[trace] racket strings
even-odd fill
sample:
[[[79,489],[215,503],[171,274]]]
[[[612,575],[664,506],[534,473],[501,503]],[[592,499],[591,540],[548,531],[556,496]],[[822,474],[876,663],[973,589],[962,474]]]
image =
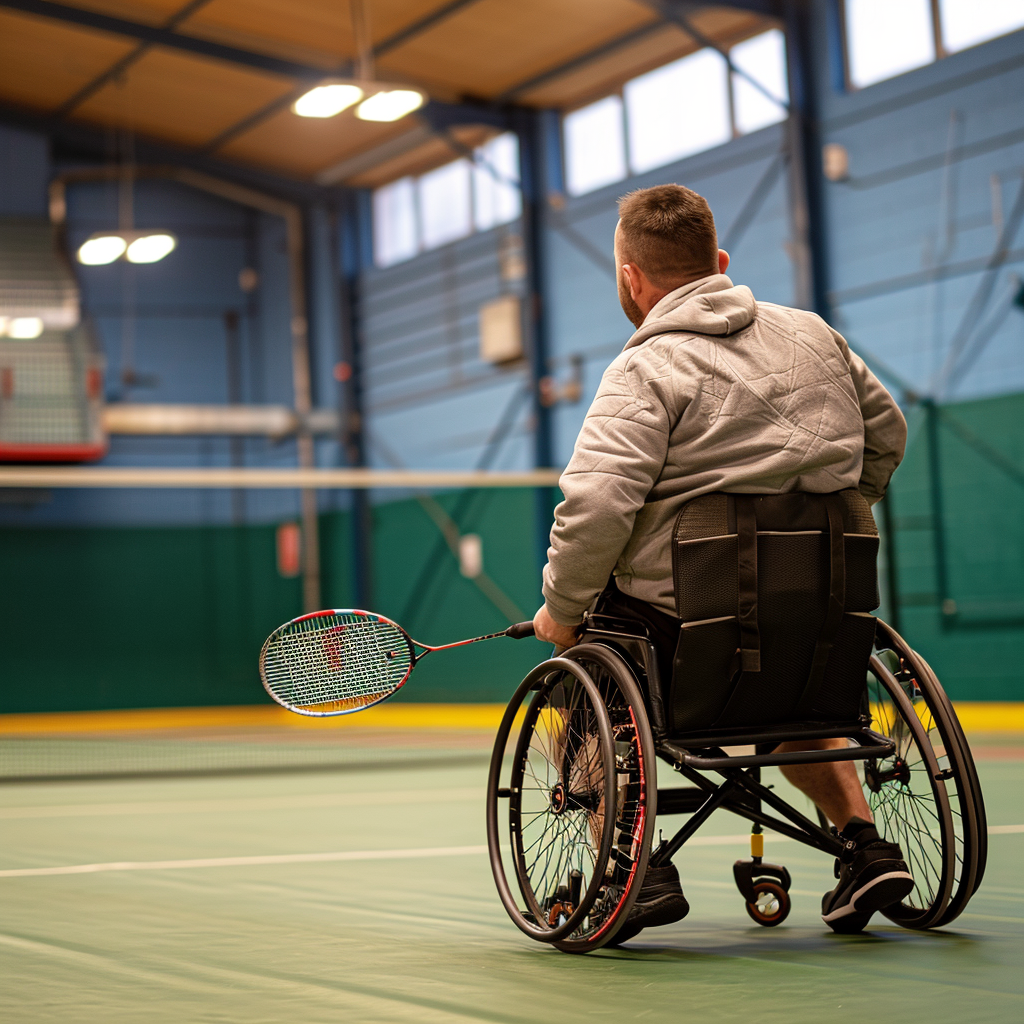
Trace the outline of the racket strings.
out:
[[[408,675],[413,661],[411,648],[405,634],[394,624],[365,615],[333,614],[294,622],[283,628],[268,644],[264,655],[263,668],[267,687],[275,698],[288,707],[314,710],[321,713],[355,710],[376,702],[394,691]]]

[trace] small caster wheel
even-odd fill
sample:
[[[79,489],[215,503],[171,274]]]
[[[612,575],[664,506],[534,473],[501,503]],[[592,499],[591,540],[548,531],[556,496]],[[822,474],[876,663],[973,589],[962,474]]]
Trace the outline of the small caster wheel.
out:
[[[764,880],[754,881],[756,901],[744,903],[748,914],[757,923],[766,927],[773,927],[784,921],[789,915],[791,908],[791,902],[787,891],[777,883]]]

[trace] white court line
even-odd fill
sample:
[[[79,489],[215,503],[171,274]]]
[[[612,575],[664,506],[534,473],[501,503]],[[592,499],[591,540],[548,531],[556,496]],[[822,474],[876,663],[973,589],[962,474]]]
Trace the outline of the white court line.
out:
[[[0,870],[0,877],[23,877],[129,871],[164,870],[282,864],[428,858],[448,856],[475,855],[486,853],[486,845],[463,846],[381,850],[263,855],[154,861],[118,862]]]
[[[124,816],[159,814],[178,814],[329,807],[356,806],[373,806],[389,804],[455,802],[483,799],[485,791],[479,787],[440,789],[399,790],[368,792],[312,794],[297,794],[268,797],[245,797],[198,800],[58,805],[37,805],[0,807],[0,820],[60,817]]]
[[[262,855],[153,861],[131,861],[0,870],[0,877],[27,877],[133,871],[162,870],[326,862],[343,862],[425,858],[451,856],[480,855],[488,852],[485,845],[437,847],[403,849]],[[688,841],[687,846],[716,846],[729,845],[749,840],[749,833],[738,835],[719,835],[697,836]],[[989,826],[989,834],[1007,834],[1024,833],[1024,825]],[[773,843],[795,841],[786,837],[772,833],[765,833]]]

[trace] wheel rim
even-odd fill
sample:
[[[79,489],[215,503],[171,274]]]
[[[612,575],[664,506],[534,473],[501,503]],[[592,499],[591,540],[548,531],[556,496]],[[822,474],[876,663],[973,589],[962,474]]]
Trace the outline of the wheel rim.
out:
[[[955,876],[957,856],[954,824],[948,794],[940,776],[941,770],[927,730],[916,713],[914,700],[880,655],[872,655],[868,690],[874,729],[894,741],[897,750],[890,758],[862,762],[862,780],[877,830],[887,841],[899,843],[916,887],[900,903],[885,909],[884,914],[902,925],[921,928],[931,927],[939,921],[948,903]]]
[[[912,703],[935,755],[940,777],[937,783],[945,789],[951,810],[954,858],[952,891],[948,906],[938,924],[947,924],[958,916],[980,884],[984,872],[987,846],[986,821],[983,798],[972,756],[952,706],[928,663],[915,652],[887,624],[879,623],[879,646],[900,683]]]
[[[555,946],[565,952],[585,952],[599,947],[615,937],[631,910],[646,870],[656,811],[656,780],[647,773],[654,771],[653,743],[640,691],[618,654],[600,644],[588,643],[566,652],[566,656],[583,666],[600,691],[611,726],[615,743],[617,786],[614,844],[605,885],[586,920],[566,938],[555,942]]]
[[[584,903],[584,894],[596,886],[596,898],[612,842],[612,825],[606,821],[606,808],[615,801],[614,770],[602,747],[602,716],[586,686],[570,673],[559,673],[535,695],[519,738],[512,771],[509,824],[520,889],[532,915],[552,929],[563,927]]]
[[[487,824],[488,846],[492,872],[502,902],[511,919],[524,933],[540,941],[553,942],[568,935],[579,926],[598,897],[611,848],[613,823],[609,818],[604,824],[591,879],[578,883],[580,898],[574,909],[566,905],[556,909],[557,885],[543,885],[557,880],[550,867],[536,879],[542,887],[539,897],[532,885],[529,871],[524,869],[524,861],[528,861],[531,846],[516,835],[520,828],[522,782],[528,775],[524,767],[534,729],[547,702],[547,697],[564,675],[572,676],[584,689],[588,709],[594,713],[600,742],[600,765],[614,765],[614,748],[611,729],[597,689],[585,671],[578,665],[563,658],[553,658],[536,667],[523,681],[505,710],[492,753],[487,796]],[[509,797],[507,816],[519,890],[526,905],[526,910],[521,909],[506,877],[502,854],[503,843],[499,827],[499,799]],[[510,786],[504,789],[500,784],[507,743],[515,720],[529,694],[535,691],[516,741]],[[597,775],[591,746],[583,745],[583,775],[558,780],[576,786],[578,799],[580,778],[592,788]],[[603,772],[603,802],[605,806],[614,806],[616,777],[613,769]],[[584,800],[576,799],[573,811],[586,811]],[[553,810],[550,791],[547,797],[549,809]],[[588,753],[590,758],[590,771],[585,770]]]

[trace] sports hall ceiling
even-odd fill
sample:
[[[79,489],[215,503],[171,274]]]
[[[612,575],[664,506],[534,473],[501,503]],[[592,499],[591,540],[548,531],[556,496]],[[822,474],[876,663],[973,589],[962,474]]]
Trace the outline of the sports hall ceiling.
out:
[[[325,77],[351,74],[356,55],[348,0],[0,0],[0,104],[21,116],[134,132],[135,136],[291,178],[319,183],[370,186],[451,160],[454,148],[446,130],[464,145],[473,145],[490,133],[485,112],[506,104],[567,110],[613,91],[629,78],[713,42],[726,47],[769,26],[773,0],[753,0],[715,7],[676,0],[365,0],[377,79],[421,86],[436,104],[461,104],[444,112],[445,131],[437,132],[438,119],[416,114],[390,124],[359,121],[349,109],[328,120],[302,119],[290,110],[293,100]]]

